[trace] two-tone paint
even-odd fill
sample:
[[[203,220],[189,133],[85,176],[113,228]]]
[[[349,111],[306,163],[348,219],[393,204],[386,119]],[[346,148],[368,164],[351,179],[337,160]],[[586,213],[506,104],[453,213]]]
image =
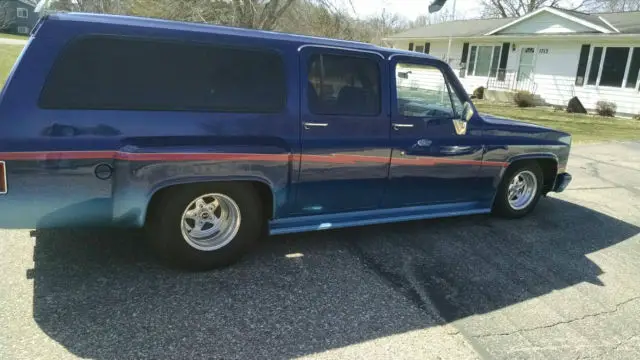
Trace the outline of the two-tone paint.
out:
[[[516,161],[531,159],[545,161],[545,191],[561,190],[555,179],[566,170],[571,136],[547,128],[475,114],[468,122],[466,134],[457,134],[450,119],[409,118],[399,115],[395,98],[395,62],[403,60],[440,67],[464,102],[470,99],[449,67],[441,61],[427,55],[377,47],[366,44],[250,30],[119,16],[80,14],[56,14],[43,17],[13,69],[0,96],[0,159],[6,172],[5,193],[0,195],[0,227],[46,227],[94,225],[144,226],[147,209],[155,193],[170,186],[209,181],[244,181],[254,183],[267,206],[272,234],[387,222],[489,212],[499,183],[505,170]],[[287,100],[284,111],[272,114],[243,114],[200,112],[89,110],[47,110],[37,107],[39,93],[57,57],[69,41],[87,34],[95,34],[233,45],[274,50],[281,55],[286,71]],[[328,116],[311,114],[307,105],[307,59],[314,54],[353,54],[370,58],[379,64],[382,94],[381,112],[375,116]]]

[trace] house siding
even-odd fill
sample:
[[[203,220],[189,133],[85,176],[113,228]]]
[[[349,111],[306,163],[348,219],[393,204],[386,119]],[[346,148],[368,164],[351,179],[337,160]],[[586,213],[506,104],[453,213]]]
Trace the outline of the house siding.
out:
[[[519,65],[521,49],[525,47],[532,46],[536,48],[536,56],[533,79],[535,86],[533,92],[550,105],[566,106],[568,102],[573,96],[577,96],[587,109],[594,110],[598,101],[602,100],[614,102],[620,114],[640,114],[640,92],[633,89],[606,87],[584,86],[575,86],[575,81],[581,46],[590,42],[583,41],[547,39],[548,40],[525,41],[515,38],[498,42],[489,37],[484,41],[453,39],[450,52],[450,65],[458,76],[460,81],[468,93],[481,86],[491,88],[491,81],[486,77],[465,76],[461,78],[459,64],[461,60],[463,43],[468,42],[472,45],[482,45],[486,44],[499,45],[504,41],[515,45],[515,50],[510,48],[506,69],[506,79],[512,79],[516,77]],[[441,59],[446,60],[448,40],[430,40],[431,44],[430,54]],[[622,43],[614,42],[592,42],[591,46],[621,46],[640,47],[640,41]],[[403,42],[395,42],[395,47],[408,48],[409,41]],[[416,39],[415,44],[423,41]]]
[[[26,27],[29,33],[36,23],[40,15],[34,11],[34,6],[15,0],[0,0],[0,32],[13,33],[19,33],[19,27]],[[17,17],[17,8],[22,8],[27,10],[27,18]]]
[[[578,65],[580,50],[582,44],[574,42],[570,43],[565,42],[549,43],[536,44],[538,49],[534,71],[534,81],[536,85],[535,93],[539,95],[544,101],[550,104],[557,105],[567,104],[570,99],[574,96],[574,87],[576,73]],[[539,49],[546,49],[547,53],[541,53]]]

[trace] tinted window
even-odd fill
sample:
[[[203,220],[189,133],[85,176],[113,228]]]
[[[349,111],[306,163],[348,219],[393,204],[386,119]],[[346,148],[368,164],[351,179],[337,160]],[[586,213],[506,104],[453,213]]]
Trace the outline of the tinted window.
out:
[[[253,50],[217,47],[208,45],[99,37],[93,37],[76,41],[70,44],[55,64],[43,89],[39,105],[44,108],[73,109],[171,110],[238,112],[277,112],[283,108],[285,100],[285,76],[280,57],[275,53]]]
[[[457,118],[462,110],[462,102],[454,92],[450,91],[450,87],[442,72],[437,68],[432,66],[412,64],[405,64],[399,63],[396,68],[396,74],[408,74],[408,79],[401,76],[396,76],[397,99],[398,113],[404,116],[427,117],[435,118],[439,117],[448,118]]]
[[[363,115],[372,116],[380,113],[380,75],[377,63],[369,59],[357,57],[317,54],[311,57],[308,69],[308,90],[307,94],[309,108],[312,113],[319,114],[344,115]]]

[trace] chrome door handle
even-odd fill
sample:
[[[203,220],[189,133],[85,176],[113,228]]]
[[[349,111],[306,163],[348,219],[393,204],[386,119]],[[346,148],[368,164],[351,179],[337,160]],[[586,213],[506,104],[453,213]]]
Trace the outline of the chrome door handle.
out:
[[[311,127],[327,127],[328,125],[328,123],[320,123],[304,122],[303,124],[306,129],[308,129]]]
[[[464,153],[462,152],[467,152],[472,148],[469,146],[445,146],[440,149],[441,153],[450,155],[455,154]]]
[[[414,126],[414,124],[398,123],[393,123],[392,125],[394,129],[405,128],[413,128]]]

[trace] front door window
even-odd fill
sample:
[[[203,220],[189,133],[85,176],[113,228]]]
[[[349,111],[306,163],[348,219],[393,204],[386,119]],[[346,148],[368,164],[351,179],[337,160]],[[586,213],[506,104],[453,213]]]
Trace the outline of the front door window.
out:
[[[405,116],[424,117],[429,118],[445,118],[452,119],[460,116],[462,108],[462,103],[456,94],[450,90],[449,85],[443,74],[437,67],[419,64],[405,64],[399,63],[397,66],[396,76],[398,113]]]
[[[533,80],[533,72],[535,60],[535,47],[526,47],[521,49],[521,53],[518,72],[517,79],[518,82],[529,81]]]

